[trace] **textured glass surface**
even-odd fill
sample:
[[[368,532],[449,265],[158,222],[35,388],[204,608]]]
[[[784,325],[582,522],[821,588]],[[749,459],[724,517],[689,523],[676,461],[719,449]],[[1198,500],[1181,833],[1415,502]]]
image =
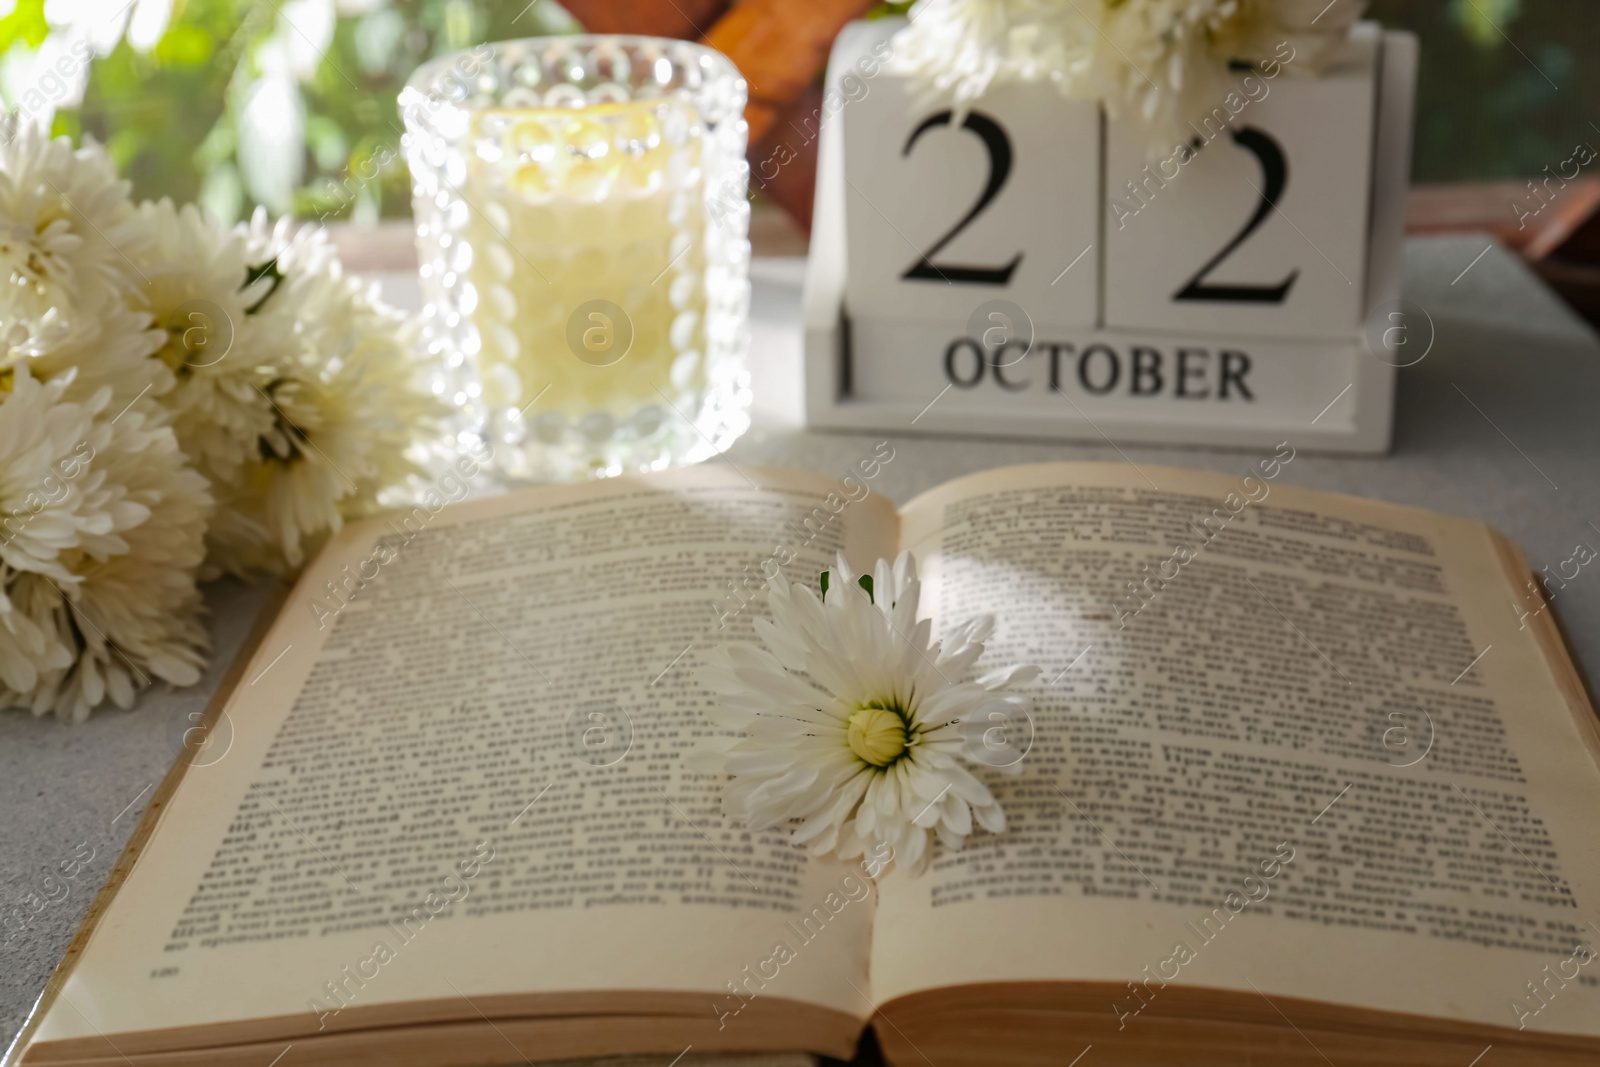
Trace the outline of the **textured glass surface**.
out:
[[[727,58],[698,44],[638,37],[578,36],[503,42],[433,62],[419,70],[402,94],[428,341],[440,364],[434,388],[458,407],[463,437],[486,436],[495,449],[496,467],[508,480],[569,480],[697,462],[723,449],[748,426],[748,227],[745,83]]]

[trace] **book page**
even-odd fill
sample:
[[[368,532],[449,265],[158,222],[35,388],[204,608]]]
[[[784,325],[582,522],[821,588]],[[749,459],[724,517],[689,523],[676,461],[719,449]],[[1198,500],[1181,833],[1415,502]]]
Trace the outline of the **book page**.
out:
[[[749,640],[774,557],[794,574],[818,572],[842,548],[860,568],[893,549],[898,518],[870,481],[887,459],[881,449],[838,478],[709,467],[520,493],[364,522],[341,533],[306,572],[248,668],[207,748],[187,771],[150,842],[96,930],[37,1035],[42,1042],[267,1019],[257,1034],[323,1033],[395,1021],[470,1020],[530,1011],[510,995],[559,994],[546,1012],[636,1013],[652,993],[696,993],[691,1005],[655,1003],[654,1012],[700,1013],[720,1029],[740,1026],[743,1007],[785,997],[863,1019],[874,889],[848,864],[810,860],[780,832],[745,832],[722,817],[719,778],[685,771],[681,757],[710,728],[695,669],[716,643]],[[123,1054],[147,1047],[136,1036],[116,1038]]]
[[[1034,735],[1019,778],[986,775],[1007,809],[1008,833],[970,837],[963,852],[941,851],[924,879],[884,879],[871,972],[879,1001],[942,985],[1031,979],[1116,983],[1103,1010],[1124,1029],[1158,1008],[1168,985],[1207,987],[1556,1033],[1600,1035],[1600,852],[1594,845],[1600,786],[1594,716],[1540,655],[1535,599],[1508,580],[1489,530],[1480,523],[1292,487],[1292,447],[1241,461],[1239,477],[1109,464],[1040,465],[972,476],[924,495],[902,511],[902,544],[918,553],[938,628],[983,611],[998,616],[998,632],[980,667],[1027,660],[1045,668],[1032,690]]]

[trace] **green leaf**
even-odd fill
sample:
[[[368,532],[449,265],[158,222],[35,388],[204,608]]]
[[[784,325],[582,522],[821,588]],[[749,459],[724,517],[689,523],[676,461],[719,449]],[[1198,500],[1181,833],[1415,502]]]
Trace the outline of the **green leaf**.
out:
[[[160,65],[167,67],[200,67],[211,59],[215,50],[215,42],[206,28],[180,22],[170,27],[155,46],[155,56]]]
[[[44,14],[44,0],[19,0],[4,17],[0,17],[0,54],[8,51],[19,41],[30,50],[36,50],[48,36],[50,28]]]
[[[276,257],[265,263],[253,266],[247,266],[246,280],[242,288],[246,289],[263,278],[269,278],[272,282],[266,293],[254,304],[246,309],[246,315],[254,315],[278,289],[285,277],[279,267]]]
[[[871,600],[875,603],[873,579],[871,575],[863,574],[858,579],[858,584],[867,594]],[[825,601],[829,587],[831,571],[822,571],[819,576],[819,585],[822,599]]]

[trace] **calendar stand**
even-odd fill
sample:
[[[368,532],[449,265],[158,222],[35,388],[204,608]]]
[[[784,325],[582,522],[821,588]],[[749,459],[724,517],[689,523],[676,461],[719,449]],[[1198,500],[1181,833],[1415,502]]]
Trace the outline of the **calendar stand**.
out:
[[[1368,30],[1376,36],[1376,89],[1369,205],[1360,298],[1365,320],[1343,335],[1302,338],[1104,325],[1104,293],[1097,322],[1078,326],[1015,322],[1025,340],[988,347],[964,311],[951,322],[925,315],[851,315],[843,122],[835,114],[821,129],[813,230],[804,293],[807,420],[813,427],[941,434],[1266,447],[1288,439],[1298,447],[1332,452],[1383,453],[1390,447],[1395,369],[1412,361],[1395,342],[1421,351],[1428,339],[1419,309],[1400,302],[1401,245],[1409,168],[1416,61],[1416,40],[1408,34]],[[827,84],[836,91],[855,63],[899,28],[895,19],[850,24],[834,43]],[[1105,211],[1095,252],[1073,269],[1103,270]],[[1002,289],[994,293],[995,306],[1008,310]],[[1104,135],[1098,152],[1104,189]],[[873,307],[857,293],[856,307]]]

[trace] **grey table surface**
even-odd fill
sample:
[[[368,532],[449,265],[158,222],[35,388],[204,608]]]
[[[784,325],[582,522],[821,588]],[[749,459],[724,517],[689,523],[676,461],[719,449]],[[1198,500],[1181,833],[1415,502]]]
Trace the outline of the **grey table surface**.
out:
[[[1510,253],[1478,236],[1414,239],[1406,247],[1405,292],[1429,311],[1438,334],[1428,357],[1399,373],[1394,447],[1390,456],[1360,458],[1300,455],[1284,474],[1287,481],[1485,519],[1518,541],[1535,567],[1567,559],[1579,540],[1600,546],[1600,342]],[[213,661],[201,683],[188,689],[148,691],[134,711],[103,711],[78,728],[12,711],[0,713],[0,909],[17,904],[63,861],[94,851],[86,867],[22,929],[0,937],[0,1048],[18,1031],[157,784],[178,751],[191,715],[202,709],[253,622],[267,590],[225,582],[208,587]],[[1121,460],[1243,473],[1257,457],[1246,451],[1091,443],[1082,444],[912,437],[897,431],[869,434],[815,433],[802,426],[799,315],[802,260],[757,259],[754,274],[752,372],[756,394],[754,427],[727,454],[733,463],[789,466],[841,474],[886,436],[897,452],[873,484],[899,502],[952,477],[1008,464],[1064,459]],[[1588,674],[1600,678],[1600,571],[1584,571],[1553,603]],[[385,288],[402,307],[417,301],[413,279],[388,275]]]

